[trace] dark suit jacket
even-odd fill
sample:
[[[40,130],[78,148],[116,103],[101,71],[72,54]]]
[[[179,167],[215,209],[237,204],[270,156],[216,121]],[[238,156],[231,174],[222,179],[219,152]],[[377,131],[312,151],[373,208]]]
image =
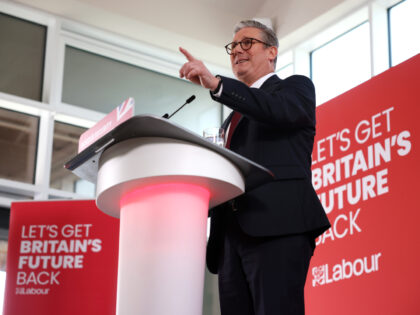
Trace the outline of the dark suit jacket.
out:
[[[234,132],[230,145],[231,150],[271,170],[275,176],[275,180],[246,193],[234,200],[237,211],[233,212],[240,226],[245,233],[252,236],[276,236],[309,233],[316,237],[331,226],[313,187],[311,180],[311,156],[315,133],[315,93],[313,83],[307,77],[295,75],[283,80],[274,75],[265,81],[260,89],[250,88],[238,80],[221,77],[223,86],[221,97],[216,97],[211,94],[213,99],[224,104],[243,115]],[[211,210],[211,228],[207,251],[207,264],[210,271],[216,274],[218,260],[224,229],[224,216],[231,205],[227,203]],[[222,125],[226,128],[233,114]]]

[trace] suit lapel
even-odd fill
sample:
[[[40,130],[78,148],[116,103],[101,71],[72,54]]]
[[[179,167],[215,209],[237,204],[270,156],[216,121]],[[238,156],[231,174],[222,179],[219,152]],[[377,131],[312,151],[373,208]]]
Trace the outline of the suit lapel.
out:
[[[261,89],[265,91],[269,92],[276,82],[282,81],[277,75],[273,75],[264,82],[260,88]],[[222,125],[222,127],[225,131],[226,132],[232,119],[233,115],[235,111],[232,111],[228,117],[224,122]],[[235,129],[233,132],[235,133],[242,121],[243,121],[244,117],[242,114]],[[227,136],[227,133],[224,135]]]

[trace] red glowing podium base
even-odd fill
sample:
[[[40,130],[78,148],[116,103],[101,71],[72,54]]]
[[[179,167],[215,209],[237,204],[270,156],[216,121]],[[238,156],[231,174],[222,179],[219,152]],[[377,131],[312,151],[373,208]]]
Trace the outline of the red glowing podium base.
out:
[[[166,120],[149,116],[137,116],[120,125],[117,130],[81,153],[65,166],[80,176],[97,183],[97,205],[103,212],[120,219],[119,251],[117,297],[117,314],[174,315],[172,314],[195,315],[202,313],[208,209],[227,201],[260,184],[272,179],[271,173],[262,167],[224,148],[219,147]]]
[[[205,253],[207,216],[210,192],[198,185],[179,183],[154,185],[134,191],[124,196],[121,202],[120,229],[120,253],[118,283],[118,309],[120,314],[131,314],[133,310],[137,310],[136,314],[173,314],[175,309],[177,314],[200,314],[202,306],[203,269]],[[134,274],[138,276],[137,280],[132,282]]]

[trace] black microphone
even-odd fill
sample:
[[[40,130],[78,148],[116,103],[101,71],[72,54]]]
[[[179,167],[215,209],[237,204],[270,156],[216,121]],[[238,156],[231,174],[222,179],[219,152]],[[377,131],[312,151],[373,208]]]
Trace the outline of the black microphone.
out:
[[[187,104],[192,102],[196,97],[197,96],[193,95],[187,99],[185,103],[174,112],[170,115],[167,114],[167,113],[161,117],[164,118],[169,119],[174,115]]]

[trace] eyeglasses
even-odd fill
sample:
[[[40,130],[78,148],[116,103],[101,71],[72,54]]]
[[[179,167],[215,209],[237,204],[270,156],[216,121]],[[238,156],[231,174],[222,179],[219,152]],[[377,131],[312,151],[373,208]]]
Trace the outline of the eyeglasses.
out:
[[[241,48],[245,51],[249,50],[252,46],[254,42],[261,43],[267,46],[271,46],[271,45],[260,40],[253,38],[245,38],[241,41],[237,42],[232,42],[226,45],[225,48],[228,54],[232,56],[232,52],[238,44],[239,44]]]

